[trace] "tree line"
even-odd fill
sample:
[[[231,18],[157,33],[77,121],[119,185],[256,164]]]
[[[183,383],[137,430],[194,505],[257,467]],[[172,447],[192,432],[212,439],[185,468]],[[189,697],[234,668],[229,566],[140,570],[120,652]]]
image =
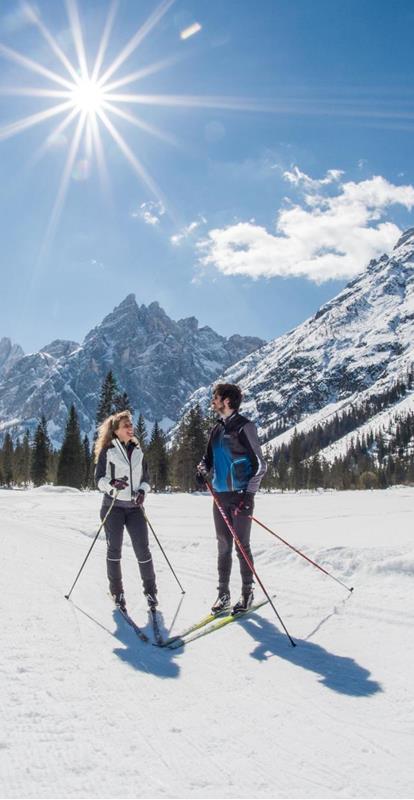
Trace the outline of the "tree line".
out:
[[[0,485],[26,487],[30,485],[39,486],[49,483],[83,489],[94,488],[94,468],[93,449],[99,426],[109,415],[125,410],[134,413],[126,391],[120,391],[114,374],[110,370],[103,381],[96,414],[96,423],[92,446],[87,435],[82,438],[76,406],[72,404],[68,413],[61,449],[54,449],[48,434],[46,418],[42,416],[32,438],[28,430],[14,442],[10,432],[6,432],[0,454]],[[177,490],[191,491],[196,489],[194,477],[196,468],[206,448],[208,428],[211,424],[211,419],[203,417],[200,407],[196,405],[180,423],[176,440],[172,448],[167,449],[167,438],[158,421],[155,421],[149,436],[144,417],[140,413],[134,432],[147,459],[153,491],[160,491],[170,487]]]
[[[336,415],[327,426],[318,425],[306,433],[299,433],[295,430],[290,442],[271,452],[264,448],[268,469],[262,485],[264,489],[294,490],[322,488],[345,489],[382,488],[401,483],[414,483],[414,414],[410,414],[385,430],[354,437],[346,453],[328,462],[321,457],[320,450],[353,430],[375,412],[388,407],[413,387],[413,374],[410,370],[405,381],[400,381],[388,390],[340,416]],[[45,483],[51,483],[85,489],[94,487],[94,464],[91,443],[86,435],[82,440],[76,406],[72,405],[68,414],[62,448],[55,450],[48,435],[46,418],[42,417],[32,439],[28,431],[14,442],[10,433],[6,433],[0,453],[0,486],[39,486]],[[190,492],[196,490],[195,477],[196,468],[206,448],[209,431],[215,419],[210,411],[205,417],[197,404],[180,420],[172,446],[167,447],[167,437],[156,420],[149,436],[143,415],[139,416],[134,432],[145,454],[154,491],[172,490]],[[110,414],[125,410],[133,411],[127,393],[119,390],[116,378],[110,370],[103,382],[97,407],[95,441],[99,424]]]

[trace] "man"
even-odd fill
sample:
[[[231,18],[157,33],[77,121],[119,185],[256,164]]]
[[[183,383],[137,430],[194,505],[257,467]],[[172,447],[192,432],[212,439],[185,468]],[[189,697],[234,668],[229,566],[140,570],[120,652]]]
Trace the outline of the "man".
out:
[[[254,496],[266,471],[266,464],[262,454],[255,425],[238,412],[243,397],[240,388],[233,384],[222,383],[216,385],[213,392],[212,407],[219,415],[219,420],[211,431],[206,452],[198,466],[196,480],[201,487],[212,470],[212,487],[223,510],[251,563],[253,562],[250,544],[251,517],[254,506]],[[219,613],[231,607],[229,586],[232,562],[233,537],[215,502],[213,511],[218,547],[218,597],[212,608],[212,613]],[[233,614],[248,610],[253,603],[253,574],[240,550],[236,547],[240,568],[242,587],[241,597],[232,610]]]

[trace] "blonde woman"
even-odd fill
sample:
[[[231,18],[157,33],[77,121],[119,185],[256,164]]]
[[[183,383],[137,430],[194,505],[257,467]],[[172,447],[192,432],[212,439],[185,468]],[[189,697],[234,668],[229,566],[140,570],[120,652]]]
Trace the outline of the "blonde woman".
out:
[[[107,571],[110,592],[116,605],[126,611],[121,566],[121,556],[124,526],[128,531],[138,563],[144,591],[150,609],[155,609],[157,602],[157,593],[155,573],[148,541],[148,530],[143,508],[146,494],[150,489],[147,465],[138,441],[134,436],[132,418],[129,411],[123,411],[110,416],[101,424],[95,447],[95,479],[98,489],[104,493],[100,519],[104,518],[112,502],[115,492],[119,492],[105,525],[107,544]]]

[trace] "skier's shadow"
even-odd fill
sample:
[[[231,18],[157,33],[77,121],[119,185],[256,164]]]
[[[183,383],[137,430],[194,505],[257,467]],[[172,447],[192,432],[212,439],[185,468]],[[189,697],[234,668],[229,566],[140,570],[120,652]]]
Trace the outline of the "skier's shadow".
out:
[[[243,627],[258,643],[250,656],[259,661],[264,661],[274,656],[285,659],[298,666],[320,675],[320,682],[328,688],[341,694],[359,697],[370,696],[382,691],[381,684],[374,680],[370,679],[370,672],[351,658],[336,655],[328,651],[319,645],[305,640],[296,640],[297,647],[291,646],[285,634],[278,630],[276,626],[257,614],[251,614],[249,618],[239,621]]]
[[[123,618],[119,611],[115,609],[112,615],[117,626],[113,635],[125,646],[121,648],[114,648],[114,653],[122,661],[138,671],[149,673],[162,678],[178,678],[180,671],[180,667],[173,659],[175,653],[167,648],[161,648],[152,645],[153,637],[151,622],[141,628],[150,640],[146,643],[141,641],[135,632]],[[157,615],[159,622],[161,633],[165,633],[162,615],[159,611]]]

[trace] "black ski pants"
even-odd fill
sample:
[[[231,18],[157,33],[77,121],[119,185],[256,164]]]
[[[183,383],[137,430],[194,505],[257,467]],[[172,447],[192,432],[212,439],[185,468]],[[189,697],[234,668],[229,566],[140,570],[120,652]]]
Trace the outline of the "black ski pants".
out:
[[[213,512],[218,548],[218,576],[219,584],[218,588],[220,593],[229,591],[229,586],[232,563],[233,537],[215,502]],[[251,520],[246,512],[235,512],[241,500],[241,495],[236,492],[223,492],[217,494],[217,499],[239,540],[252,565],[254,566],[250,543]],[[238,557],[243,590],[249,589],[253,582],[253,574],[240,550],[236,544],[236,551]],[[253,505],[249,513],[253,514]]]
[[[105,524],[105,531],[107,543],[107,573],[111,595],[123,591],[123,586],[121,566],[121,557],[124,526],[128,531],[138,563],[144,591],[152,594],[156,594],[156,579],[148,539],[148,527],[142,509],[138,507],[119,506],[114,505]],[[101,508],[101,519],[103,519],[108,510],[108,504],[104,502]]]

